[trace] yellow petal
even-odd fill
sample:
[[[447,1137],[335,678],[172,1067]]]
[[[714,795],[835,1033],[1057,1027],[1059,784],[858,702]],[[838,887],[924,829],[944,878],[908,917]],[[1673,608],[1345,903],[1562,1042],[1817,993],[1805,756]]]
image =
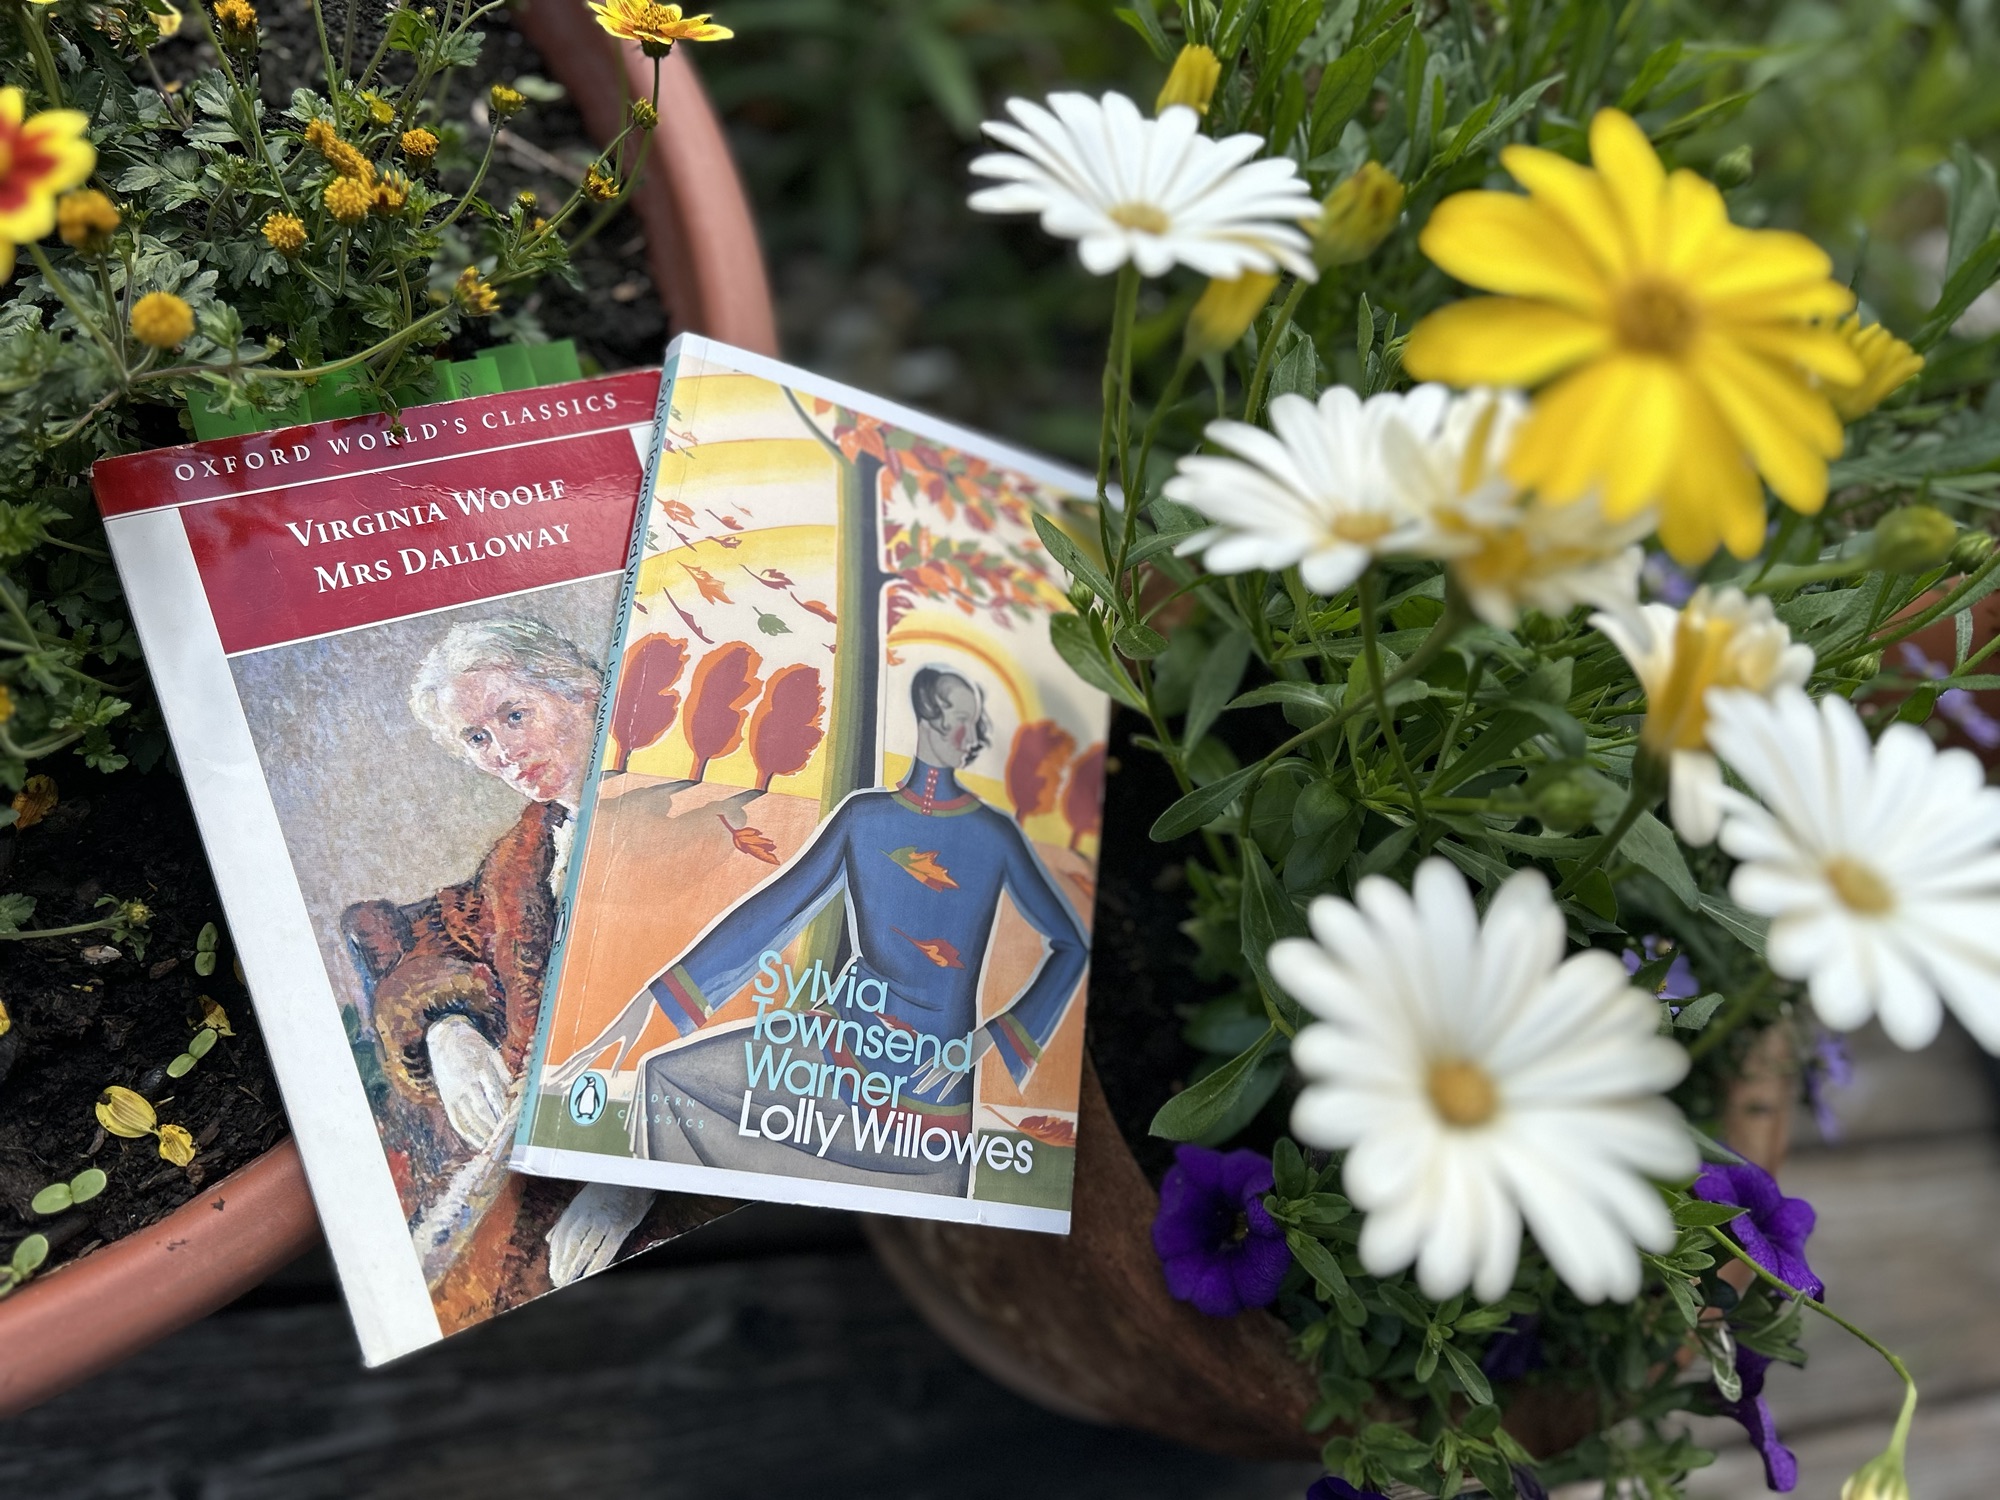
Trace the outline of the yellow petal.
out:
[[[1577,499],[1595,485],[1605,484],[1606,515],[1620,516],[1637,509],[1649,495],[1632,500],[1633,482],[1620,477],[1626,468],[1630,426],[1650,396],[1659,393],[1651,359],[1616,355],[1598,359],[1562,378],[1539,396],[1515,438],[1505,466],[1510,477],[1556,504]]]
[[[1831,276],[1832,263],[1826,252],[1806,236],[1787,231],[1733,229],[1718,253],[1688,270],[1704,302],[1720,303],[1753,298],[1761,294],[1792,290],[1801,284],[1826,283]]]
[[[1632,267],[1618,211],[1598,173],[1542,148],[1514,145],[1502,150],[1501,164],[1542,205],[1561,218],[1609,276],[1623,275]]]
[[[1777,494],[1794,509],[1811,515],[1824,503],[1827,481],[1825,460],[1838,455],[1843,439],[1842,427],[1826,396],[1792,375],[1721,338],[1704,339],[1694,369],[1727,424],[1748,449],[1759,471]]]
[[[1706,562],[1721,542],[1735,555],[1748,558],[1761,550],[1766,535],[1766,510],[1762,488],[1741,446],[1703,391],[1691,383],[1683,407],[1683,427],[1680,451],[1663,493],[1658,534],[1662,543],[1677,562],[1691,566]]]
[[[1717,245],[1731,230],[1724,198],[1712,183],[1683,168],[1672,173],[1666,183],[1659,268],[1679,275],[1692,276],[1705,268],[1716,251]]]
[[[1598,311],[1606,305],[1607,291],[1601,272],[1566,223],[1536,201],[1515,194],[1477,191],[1458,193],[1438,204],[1418,241],[1429,258],[1456,279],[1488,291],[1547,300],[1583,311]]]
[[[1645,132],[1627,114],[1615,109],[1602,109],[1593,118],[1589,132],[1592,160],[1623,220],[1635,264],[1656,263],[1661,209],[1667,176]]]
[[[1471,299],[1447,305],[1423,319],[1412,332],[1404,350],[1404,366],[1415,378],[1457,385],[1531,386],[1575,364],[1603,353],[1610,346],[1611,332],[1606,324],[1545,303],[1493,297]]]
[[[1851,385],[1860,381],[1867,371],[1847,340],[1832,328],[1780,323],[1762,323],[1729,326],[1725,335],[1738,344],[1782,364],[1793,364],[1835,384]]]

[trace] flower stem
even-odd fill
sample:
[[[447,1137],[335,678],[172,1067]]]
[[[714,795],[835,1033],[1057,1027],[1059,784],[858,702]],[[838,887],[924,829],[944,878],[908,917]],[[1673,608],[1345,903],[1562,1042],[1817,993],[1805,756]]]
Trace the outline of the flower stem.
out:
[[[41,7],[23,0],[19,5],[22,27],[50,108],[63,107],[65,100],[59,72],[43,26]]]
[[[1558,901],[1569,894],[1616,850],[1639,816],[1656,802],[1665,782],[1664,768],[1656,758],[1642,750],[1634,762],[1634,771],[1626,802],[1612,826],[1606,830],[1585,857],[1556,888],[1554,895]]]
[[[1377,595],[1380,580],[1372,567],[1363,575],[1359,592],[1363,653],[1372,701],[1396,771],[1411,799],[1413,813],[1420,827],[1426,820],[1422,794],[1403,749],[1388,705],[1377,630]]]
[[[49,929],[26,929],[0,932],[0,941],[11,940],[26,940],[72,936],[90,932],[110,929],[116,924],[112,918]]]
[[[1140,277],[1136,267],[1128,264],[1120,269],[1114,292],[1113,318],[1102,382],[1101,417],[1096,481],[1101,549],[1108,560],[1112,555],[1108,498],[1111,460],[1115,441],[1121,371],[1135,313]]]
[[[1905,1398],[1890,1445],[1900,1451],[1906,1440],[1917,1401],[1916,1383],[1905,1364],[1896,1354],[1863,1330],[1821,1302],[1786,1284],[1756,1261],[1720,1227],[1710,1227],[1707,1231],[1715,1243],[1748,1268],[1756,1278],[1833,1322],[1883,1358],[1905,1384]]]
[[[1295,279],[1285,299],[1279,308],[1269,336],[1262,342],[1245,402],[1243,419],[1248,422],[1255,422],[1269,373],[1274,351],[1286,328],[1290,325],[1309,284],[1302,280]]]
[[[1177,402],[1194,360],[1183,352],[1143,431],[1134,478],[1135,483],[1127,489],[1121,539],[1113,566],[1113,580],[1121,580],[1125,570],[1125,561],[1136,539],[1138,514],[1145,495],[1147,472],[1151,453],[1161,424],[1166,414]],[[1136,606],[1136,587],[1133,600]]]

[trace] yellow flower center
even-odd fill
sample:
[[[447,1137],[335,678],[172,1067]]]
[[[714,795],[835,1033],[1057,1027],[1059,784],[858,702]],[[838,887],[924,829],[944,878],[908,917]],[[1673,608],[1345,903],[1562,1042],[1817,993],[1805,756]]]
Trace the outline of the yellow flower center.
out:
[[[1483,1125],[1496,1114],[1499,1102],[1498,1092],[1489,1075],[1476,1064],[1459,1061],[1436,1064],[1431,1068],[1427,1081],[1427,1092],[1439,1115],[1450,1125],[1467,1128]]]
[[[1896,904],[1892,889],[1873,868],[1851,857],[1842,854],[1828,861],[1825,867],[1826,878],[1842,904],[1855,913],[1868,916],[1881,916],[1892,910]]]
[[[1362,546],[1370,546],[1393,529],[1394,520],[1383,512],[1347,512],[1335,518],[1329,526],[1330,534],[1340,540]]]
[[[1114,223],[1126,228],[1157,235],[1164,234],[1169,230],[1171,222],[1167,215],[1156,205],[1138,202],[1116,204],[1108,210],[1108,216]]]
[[[1631,281],[1617,293],[1613,306],[1613,319],[1619,341],[1633,351],[1678,357],[1684,354],[1698,326],[1699,312],[1680,285],[1670,281],[1644,277]]]

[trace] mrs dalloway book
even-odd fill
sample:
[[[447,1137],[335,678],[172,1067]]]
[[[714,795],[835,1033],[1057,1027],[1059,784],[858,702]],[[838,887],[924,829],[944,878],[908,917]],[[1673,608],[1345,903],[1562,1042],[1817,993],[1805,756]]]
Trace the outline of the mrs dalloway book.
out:
[[[570,864],[660,379],[649,371],[285,429],[101,461],[92,476],[106,526],[365,1358],[376,1364],[524,1302],[712,1217],[716,1206],[631,1186],[526,1178],[507,1171],[562,889]]]
[[[1070,613],[1065,576],[1039,534],[1089,482],[1028,455],[754,354],[686,335],[670,346],[589,771],[582,787],[558,939],[520,1108],[512,1164],[533,1174],[1062,1232],[1068,1228],[1109,701],[1077,676],[1051,644],[1051,623]]]

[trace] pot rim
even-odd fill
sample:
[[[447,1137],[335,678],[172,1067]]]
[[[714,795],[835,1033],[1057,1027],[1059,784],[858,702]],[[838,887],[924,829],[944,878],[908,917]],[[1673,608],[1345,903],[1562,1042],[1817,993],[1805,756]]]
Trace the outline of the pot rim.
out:
[[[15,1415],[81,1382],[235,1299],[311,1248],[322,1235],[296,1145],[288,1138],[152,1225],[56,1268],[0,1302],[0,1417]],[[648,268],[677,330],[698,332],[760,353],[777,354],[775,313],[752,211],[717,115],[683,47],[661,65],[660,122],[646,142],[646,172],[630,199],[646,235]],[[603,142],[623,127],[627,98],[650,90],[654,65],[635,44],[620,44],[601,31],[581,0],[537,0],[513,18],[578,105],[587,133]]]

